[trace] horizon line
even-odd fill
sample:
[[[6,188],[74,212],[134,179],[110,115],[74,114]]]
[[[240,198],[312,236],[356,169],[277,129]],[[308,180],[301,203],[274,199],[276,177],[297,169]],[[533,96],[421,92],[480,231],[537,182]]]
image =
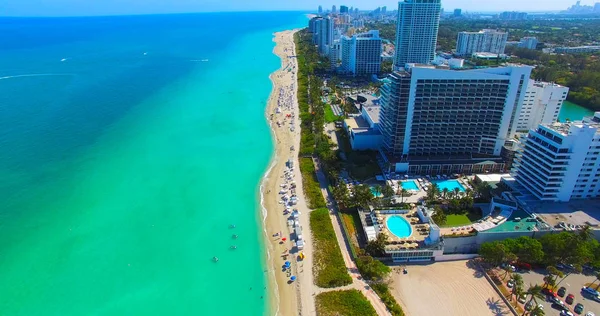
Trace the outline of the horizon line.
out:
[[[139,16],[169,15],[185,15],[215,13],[239,13],[282,12],[296,12],[310,14],[315,10],[299,10],[293,9],[295,10],[249,10],[239,11],[235,10],[217,11],[208,11],[186,12],[174,12],[152,13],[118,13],[110,14],[88,15],[85,14],[81,15],[4,15],[0,14],[0,18],[71,18],[94,17],[116,17]]]

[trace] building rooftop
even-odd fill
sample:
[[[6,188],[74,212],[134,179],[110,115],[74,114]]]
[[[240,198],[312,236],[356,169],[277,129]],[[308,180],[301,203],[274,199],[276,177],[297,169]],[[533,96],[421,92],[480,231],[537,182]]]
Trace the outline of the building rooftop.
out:
[[[378,124],[380,120],[380,113],[381,107],[377,105],[373,105],[371,106],[363,106],[363,108],[365,111],[366,115],[368,115],[370,119],[374,124]]]
[[[370,126],[366,120],[361,116],[355,116],[345,119],[345,122],[348,127],[354,129],[366,129],[370,128]]]

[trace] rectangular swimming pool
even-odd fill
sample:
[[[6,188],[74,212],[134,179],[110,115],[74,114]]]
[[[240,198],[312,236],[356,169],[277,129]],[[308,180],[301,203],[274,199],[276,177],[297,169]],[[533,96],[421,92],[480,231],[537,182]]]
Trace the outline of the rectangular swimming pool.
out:
[[[448,189],[449,192],[453,192],[455,188],[458,188],[460,192],[464,192],[465,188],[462,186],[458,180],[433,180],[430,182],[437,184],[439,188],[440,191],[444,190],[444,188]]]
[[[408,181],[402,181],[400,184],[403,189],[407,190],[418,191],[419,189],[415,181],[411,180],[406,180]]]

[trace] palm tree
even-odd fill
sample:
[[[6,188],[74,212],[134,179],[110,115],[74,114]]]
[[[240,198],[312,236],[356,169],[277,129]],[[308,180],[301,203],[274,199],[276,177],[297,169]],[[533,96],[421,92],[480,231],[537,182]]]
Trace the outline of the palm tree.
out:
[[[580,231],[578,235],[579,239],[583,241],[588,241],[593,238],[593,233],[590,226],[584,226]]]
[[[376,197],[380,197],[381,196],[382,188],[380,185],[375,185],[374,188],[375,194],[376,192]]]
[[[546,268],[546,269],[548,273],[548,280],[546,280],[546,276],[544,279],[545,283],[545,285],[554,287],[556,285],[556,281],[559,277],[561,278],[565,275],[559,270],[554,266],[550,266]]]
[[[432,184],[428,191],[427,192],[427,199],[431,201],[435,200],[436,198],[439,194],[439,187],[436,183],[432,183]]]
[[[594,276],[596,277],[595,280],[590,284],[590,288],[596,281],[600,280],[600,273],[599,273]],[[599,286],[600,288],[600,282],[596,287],[597,290]]]
[[[503,278],[502,276],[503,280],[505,280],[507,275],[512,272],[512,269],[510,265],[507,264],[506,263],[502,269],[504,270]]]
[[[454,188],[453,190],[454,194],[454,198],[457,198],[460,192],[460,189],[458,188]]]
[[[405,189],[403,187],[400,191],[401,199],[401,203],[404,203],[404,195],[409,192]]]
[[[525,305],[526,307],[533,300],[536,306],[538,305],[537,300],[538,299],[543,300],[545,297],[543,293],[542,292],[542,287],[539,285],[531,285],[531,283],[528,289],[525,293],[526,295],[530,295],[531,296],[529,300]],[[522,314],[525,315],[525,312]]]
[[[517,274],[512,274],[512,278],[514,282],[514,285],[512,291],[511,296],[511,298],[513,294],[518,300],[518,297],[524,293],[523,288],[523,279],[521,275]]]
[[[545,312],[544,312],[543,308],[538,305],[536,305],[530,312],[529,316],[545,316]]]
[[[571,274],[574,272],[580,273],[582,272],[582,268],[581,265],[577,264],[574,264],[573,266],[574,268],[569,270],[569,271],[566,275],[560,276],[563,278],[555,285],[557,286],[563,281]],[[558,280],[558,277],[557,278]]]
[[[467,197],[471,197],[473,192],[470,188],[466,188],[468,189],[465,189],[465,193]]]
[[[442,191],[443,195],[443,199],[446,199],[447,193],[449,192],[448,188],[444,188]]]

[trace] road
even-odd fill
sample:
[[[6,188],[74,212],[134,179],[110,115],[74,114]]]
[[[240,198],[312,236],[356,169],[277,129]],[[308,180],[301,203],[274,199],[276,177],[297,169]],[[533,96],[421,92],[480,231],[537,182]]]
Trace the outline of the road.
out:
[[[326,201],[330,216],[337,239],[339,247],[341,250],[348,272],[353,280],[352,284],[342,288],[327,289],[320,289],[320,292],[325,292],[329,290],[350,289],[356,289],[362,292],[372,304],[378,315],[383,316],[391,315],[384,304],[379,297],[362,278],[350,254],[349,248],[350,246],[349,242],[344,236],[341,229],[341,219],[339,215],[335,201],[328,191],[328,182],[326,177],[319,166],[318,159],[312,159],[315,165],[317,177],[321,188],[322,193]]]

